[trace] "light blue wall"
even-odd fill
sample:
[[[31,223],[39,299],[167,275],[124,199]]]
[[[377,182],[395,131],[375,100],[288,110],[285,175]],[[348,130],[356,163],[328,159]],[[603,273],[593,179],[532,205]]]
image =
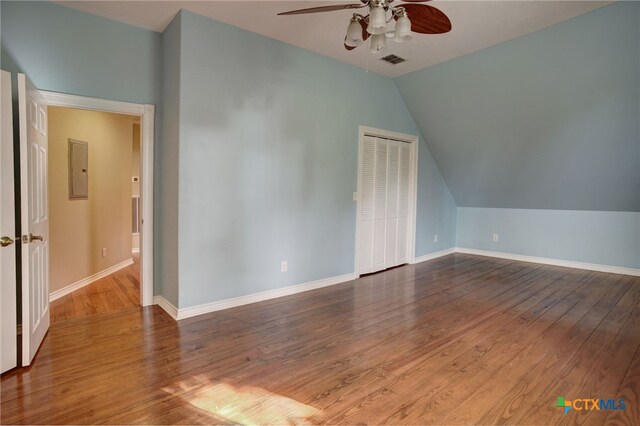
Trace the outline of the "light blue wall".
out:
[[[220,23],[187,13],[187,28],[183,28],[180,14],[162,35],[45,2],[1,2],[2,67],[13,72],[25,72],[41,89],[101,98],[156,105],[155,189],[155,291],[181,307],[354,271],[355,206],[350,197],[356,186],[357,130],[359,124],[416,134],[420,134],[392,81],[315,54]],[[424,142],[420,149],[417,256],[451,247],[455,244],[455,204]],[[291,270],[284,275],[279,272],[279,261],[287,258]],[[436,232],[440,242],[432,242]]]
[[[33,82],[41,89],[128,102],[155,104],[159,103],[161,78],[160,63],[161,38],[160,34],[95,16],[47,2],[15,1],[1,1],[2,64],[13,62],[21,72],[27,73]]]
[[[423,134],[461,205],[606,210],[638,210],[640,194],[639,59],[639,4],[615,4],[548,29],[392,81],[333,60],[190,13],[180,14],[162,35],[44,2],[1,2],[2,68],[25,72],[43,89],[109,99],[156,104],[155,290],[180,308],[352,272],[355,236],[355,206],[350,195],[356,188],[357,133],[359,124],[421,135],[416,256],[457,246],[637,268],[640,239],[637,213],[457,208],[424,141]],[[279,273],[279,262],[289,260],[289,273]],[[490,241],[493,232],[502,234],[499,244]]]
[[[458,206],[474,207],[612,211],[640,211],[640,23],[640,2],[617,2],[611,5],[548,28],[396,79],[396,84],[434,155]]]
[[[351,195],[356,189],[358,124],[413,134],[419,133],[392,81],[316,54],[184,11],[181,26],[179,206],[179,306],[184,307],[354,272],[355,245],[355,205]],[[454,246],[455,238],[455,205],[426,146],[420,146],[420,170],[417,255]],[[289,272],[280,273],[280,260],[288,260]],[[440,243],[432,243],[436,231],[440,237]]]
[[[161,244],[168,240],[162,236],[164,231],[163,212],[168,210],[169,201],[165,199],[164,184],[171,185],[162,172],[171,159],[163,159],[163,150],[160,145],[162,122],[161,98],[162,38],[160,34],[74,10],[48,2],[12,1],[2,1],[0,5],[1,15],[1,67],[13,73],[24,72],[40,89],[84,96],[136,103],[154,104],[156,108],[155,133],[155,155],[154,176],[155,184],[154,205],[157,217],[154,232],[154,249],[156,253],[155,276],[154,284],[156,293],[162,293],[166,270],[163,256],[166,252]]]
[[[469,208],[460,207],[458,210],[457,247],[510,253],[540,257],[640,269],[640,212],[613,212],[511,209]],[[499,233],[499,242],[493,242],[492,236]]]
[[[543,30],[395,79],[396,84],[434,155],[458,206],[456,235],[459,247],[634,268],[640,268],[640,159],[640,2],[619,2]],[[500,242],[492,242],[493,233],[500,234]]]

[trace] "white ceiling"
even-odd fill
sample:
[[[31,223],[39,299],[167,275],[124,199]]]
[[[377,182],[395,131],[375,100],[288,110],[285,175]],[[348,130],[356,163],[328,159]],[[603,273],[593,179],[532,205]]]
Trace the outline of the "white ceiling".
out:
[[[408,60],[404,63],[392,65],[380,60],[378,56],[369,53],[366,46],[361,46],[350,52],[344,49],[343,40],[352,12],[348,10],[292,16],[275,16],[279,12],[302,8],[343,3],[356,3],[360,1],[269,1],[111,1],[93,0],[89,1],[59,1],[55,2],[65,6],[151,30],[161,32],[181,8],[351,64],[390,77],[395,77],[464,55],[514,38],[566,20],[611,3],[610,1],[530,1],[526,0],[508,1],[470,1],[436,0],[428,3],[447,13],[453,25],[452,32],[442,35],[429,35],[415,34],[411,42],[399,44],[390,42],[385,53],[393,53]]]

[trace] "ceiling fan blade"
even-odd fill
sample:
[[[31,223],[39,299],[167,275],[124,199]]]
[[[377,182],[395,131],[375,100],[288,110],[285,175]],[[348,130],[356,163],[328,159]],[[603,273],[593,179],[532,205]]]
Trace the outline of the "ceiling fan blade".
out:
[[[427,34],[443,34],[451,31],[452,26],[450,21],[446,14],[433,6],[418,4],[405,4],[398,5],[405,9],[411,22],[411,28],[412,32]]]
[[[344,42],[344,46],[346,50],[350,51],[354,49],[359,46],[350,46],[345,43]]]
[[[362,20],[361,18],[359,22],[362,28],[362,35],[363,41],[366,41],[370,36],[370,35],[367,30],[368,25],[368,21],[369,15],[366,15]]]
[[[338,5],[323,6],[303,9],[282,12],[277,14],[278,16],[287,15],[291,15],[312,13],[325,12],[341,10],[348,9],[357,9],[361,8],[366,7],[366,5],[360,4],[342,4]]]

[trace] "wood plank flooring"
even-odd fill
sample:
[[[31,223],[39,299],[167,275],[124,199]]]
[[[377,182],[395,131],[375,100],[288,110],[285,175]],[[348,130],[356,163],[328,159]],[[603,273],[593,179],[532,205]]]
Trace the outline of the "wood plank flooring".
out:
[[[3,374],[0,386],[2,424],[201,424],[224,423],[259,424],[603,424],[640,424],[640,278],[458,254],[419,264],[402,267],[343,284],[175,322],[158,307],[124,309],[54,322],[32,367]],[[622,411],[570,411],[566,415],[553,406],[559,398],[624,398],[627,409]]]
[[[98,314],[113,312],[139,305],[139,254],[133,254],[134,264],[120,270],[52,302],[50,306],[51,316],[51,323]]]

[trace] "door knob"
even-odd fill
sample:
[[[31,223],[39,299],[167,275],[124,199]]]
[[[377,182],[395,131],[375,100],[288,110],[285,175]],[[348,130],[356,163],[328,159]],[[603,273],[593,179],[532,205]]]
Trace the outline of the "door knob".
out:
[[[0,238],[0,246],[2,247],[6,247],[14,243],[14,239],[4,236]]]
[[[43,241],[43,237],[39,235],[37,235],[29,234],[29,242],[33,242],[34,240]]]

